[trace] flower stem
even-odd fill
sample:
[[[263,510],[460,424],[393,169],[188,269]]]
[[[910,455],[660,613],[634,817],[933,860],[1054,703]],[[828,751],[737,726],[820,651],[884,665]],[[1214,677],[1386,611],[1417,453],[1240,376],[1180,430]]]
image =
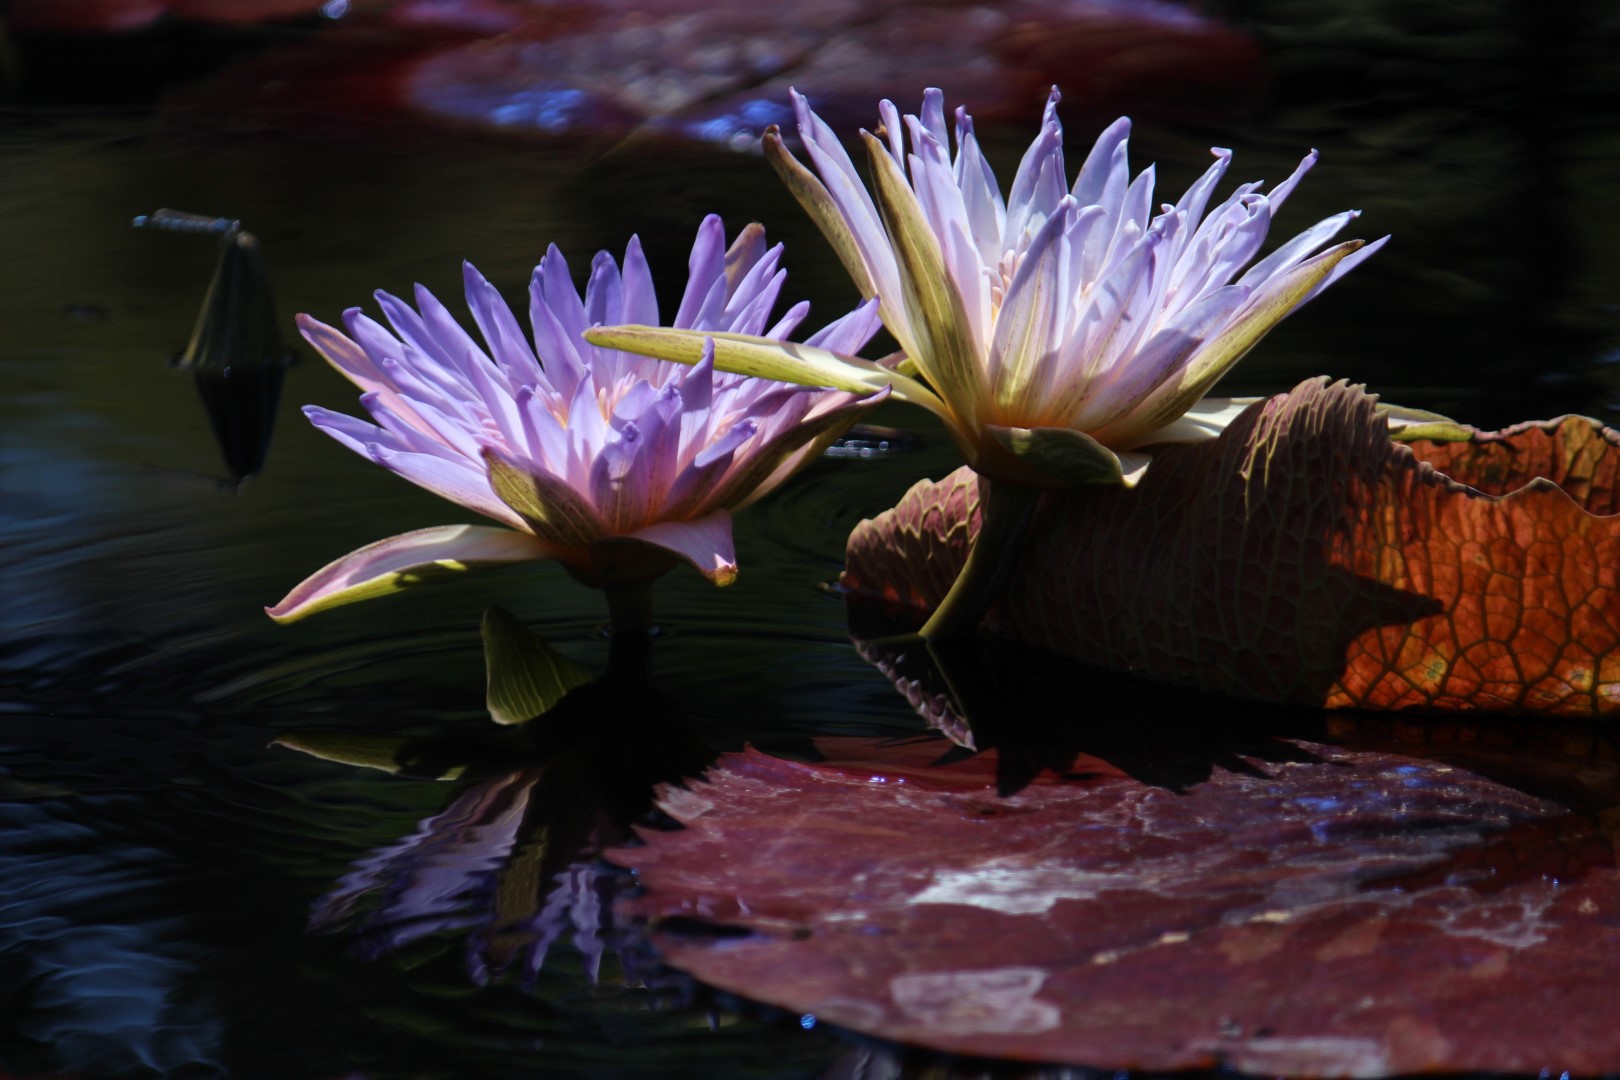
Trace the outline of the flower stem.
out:
[[[1041,490],[980,477],[980,528],[961,573],[919,633],[926,640],[949,640],[971,636],[994,600],[1021,553],[1029,522]]]
[[[609,609],[610,647],[606,678],[613,681],[643,683],[649,682],[651,677],[653,631],[651,593],[652,577],[615,583],[603,586]]]

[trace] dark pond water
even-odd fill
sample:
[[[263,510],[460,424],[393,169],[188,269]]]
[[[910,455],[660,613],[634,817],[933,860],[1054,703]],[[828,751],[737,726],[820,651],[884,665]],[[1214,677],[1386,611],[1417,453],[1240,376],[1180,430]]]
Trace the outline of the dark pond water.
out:
[[[462,257],[515,297],[548,242],[584,261],[639,231],[664,287],[677,287],[695,222],[715,209],[734,227],[757,218],[788,244],[789,288],[829,317],[853,299],[835,263],[759,158],[703,147],[591,147],[425,132],[415,137],[227,131],[144,109],[7,112],[0,131],[0,781],[0,1072],[31,1076],[822,1075],[847,1052],[840,1039],[787,1018],[626,984],[615,947],[592,982],[582,950],[559,944],[536,978],[479,987],[469,978],[465,934],[445,929],[381,958],[358,954],[341,935],[308,932],[310,909],[360,860],[409,836],[447,805],[452,789],[313,760],[266,744],[305,729],[476,737],[486,731],[479,617],[499,602],[587,668],[604,663],[602,600],[549,565],[518,567],[277,628],[260,611],[315,567],[365,541],[466,516],[333,444],[295,411],[306,401],[353,411],[353,390],[303,348],[289,374],[264,469],[234,494],[190,378],[167,365],[186,339],[214,263],[209,240],[130,230],[130,217],[165,205],[238,218],[261,239],[284,320],[303,310],[329,320],[379,287],[458,296]],[[1396,234],[1387,251],[1274,334],[1238,371],[1232,390],[1264,393],[1325,372],[1485,427],[1572,411],[1616,419],[1620,338],[1620,129],[1603,104],[1615,78],[1574,32],[1423,4],[1424,18],[1346,2],[1330,21],[1303,27],[1257,4],[1244,14],[1272,52],[1278,87],[1267,107],[1217,130],[1141,124],[1132,149],[1179,192],[1214,143],[1237,149],[1234,177],[1278,179],[1313,144],[1324,160],[1290,205],[1292,227],[1351,205],[1365,210],[1359,235]],[[657,681],[711,748],[801,749],[817,734],[914,734],[923,724],[848,640],[842,603],[817,586],[836,578],[848,529],[956,463],[949,445],[910,411],[876,417],[919,434],[917,445],[885,456],[824,461],[738,520],[739,583],[722,591],[680,572],[658,583]]]

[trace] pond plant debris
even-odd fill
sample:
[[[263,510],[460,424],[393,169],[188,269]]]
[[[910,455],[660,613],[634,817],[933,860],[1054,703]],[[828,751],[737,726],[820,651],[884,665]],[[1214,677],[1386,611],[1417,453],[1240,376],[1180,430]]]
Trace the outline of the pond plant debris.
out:
[[[173,367],[191,374],[230,476],[221,485],[234,492],[262,470],[268,453],[286,370],[294,358],[282,339],[273,290],[257,237],[242,228],[238,220],[165,208],[133,218],[133,228],[218,237],[217,262],[188,344],[173,360]]]

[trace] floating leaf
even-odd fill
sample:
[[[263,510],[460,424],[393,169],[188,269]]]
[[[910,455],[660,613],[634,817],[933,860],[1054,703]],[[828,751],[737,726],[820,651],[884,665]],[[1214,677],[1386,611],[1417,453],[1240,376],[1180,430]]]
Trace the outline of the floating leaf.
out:
[[[591,681],[590,673],[557,651],[503,608],[493,606],[484,613],[482,629],[487,679],[486,703],[492,719],[501,724],[518,724],[547,713],[572,689]]]
[[[1127,775],[1113,760],[1082,754],[1002,798],[994,753],[952,762],[938,738],[895,743],[840,738],[817,743],[828,759],[812,765],[749,752],[724,756],[699,784],[664,792],[661,806],[687,828],[643,835],[644,846],[608,853],[636,871],[645,893],[620,911],[651,920],[652,939],[671,964],[716,987],[873,1036],[967,1055],[1153,1071],[1222,1066],[1260,1075],[1375,1076],[1414,1072],[1611,1073],[1620,1069],[1620,1027],[1614,1023],[1614,957],[1620,954],[1620,883],[1613,836],[1600,826],[1620,800],[1620,772],[1612,761],[1544,755],[1534,787],[1556,784],[1577,794],[1555,801],[1490,778],[1487,770],[1428,751],[1273,738],[1266,748],[1234,743],[1203,781],[1180,793]],[[1503,738],[1474,730],[1476,745]]]
[[[1100,666],[1255,700],[1366,709],[1429,708],[1605,715],[1620,711],[1620,523],[1615,513],[1620,435],[1583,418],[1528,425],[1454,444],[1394,444],[1372,398],[1353,387],[1318,379],[1248,409],[1215,442],[1163,448],[1136,489],[1090,488],[1046,496],[1020,563],[988,621],[1009,635]],[[977,484],[963,469],[942,481],[919,483],[893,509],[857,527],[849,543],[844,581],[857,605],[877,603],[914,620],[944,596],[977,529]]]

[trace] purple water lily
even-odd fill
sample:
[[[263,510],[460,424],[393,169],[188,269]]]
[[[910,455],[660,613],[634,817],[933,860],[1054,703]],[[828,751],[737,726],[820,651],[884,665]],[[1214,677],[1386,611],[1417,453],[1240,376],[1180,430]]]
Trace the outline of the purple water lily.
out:
[[[904,353],[877,371],[871,362],[779,348],[746,353],[721,341],[718,363],[725,368],[744,358],[752,369],[808,385],[892,386],[897,399],[914,401],[939,415],[975,470],[1022,485],[1058,488],[1080,482],[1134,483],[1149,462],[1141,447],[1213,437],[1239,410],[1232,401],[1203,396],[1272,326],[1381,246],[1354,241],[1318,250],[1358,213],[1346,210],[1315,225],[1255,262],[1273,217],[1318,156],[1312,151],[1286,180],[1268,192],[1249,182],[1208,210],[1232,154],[1215,148],[1215,161],[1175,204],[1154,213],[1152,166],[1132,178],[1127,164],[1128,119],[1117,120],[1100,135],[1071,186],[1066,177],[1055,89],[1047,103],[1040,133],[1028,149],[1005,197],[980,151],[970,115],[958,108],[950,130],[940,90],[928,90],[919,116],[903,116],[884,100],[879,134],[863,133],[873,180],[870,191],[829,126],[795,93],[798,131],[819,179],[768,135],[766,152],[832,243],[864,295],[880,299],[882,318]],[[643,333],[607,329],[591,338],[679,359],[671,331]]]
[[[449,525],[406,533],[357,549],[312,575],[267,612],[279,622],[393,590],[435,572],[532,559],[555,559],[585,583],[608,588],[649,579],[685,560],[718,585],[736,576],[730,514],[777,487],[884,395],[880,387],[861,392],[816,391],[714,370],[710,344],[689,368],[591,345],[581,335],[591,325],[660,321],[653,283],[638,240],[631,239],[620,267],[606,251],[596,255],[582,300],[561,253],[552,246],[535,270],[530,289],[531,340],[493,286],[467,264],[465,294],[483,343],[464,330],[438,300],[418,286],[416,308],[382,292],[376,296],[392,331],[353,308],[344,313],[345,333],[302,315],[298,323],[306,339],[363,392],[361,399],[374,423],[311,405],[304,411],[314,424],[350,448],[423,487],[509,527]],[[781,344],[806,316],[809,305],[799,302],[766,329],[784,279],[780,245],[767,248],[763,228],[750,224],[727,249],[722,221],[712,215],[701,224],[689,261],[690,278],[672,325],[702,334],[762,335]],[[877,304],[871,300],[807,339],[810,345],[839,352],[858,351],[878,329]]]
[[[1145,474],[1155,444],[1211,439],[1249,403],[1204,395],[1274,325],[1382,246],[1353,241],[1320,250],[1356,213],[1332,215],[1256,261],[1274,215],[1316,160],[1314,151],[1270,193],[1249,182],[1208,209],[1232,155],[1225,149],[1177,202],[1154,212],[1152,167],[1131,178],[1127,160],[1128,119],[1114,122],[1099,137],[1071,185],[1067,179],[1055,88],[1047,103],[1040,133],[1028,149],[1005,197],[979,149],[970,115],[958,108],[951,131],[939,89],[926,91],[920,116],[904,116],[884,100],[878,134],[862,132],[872,179],[870,191],[831,129],[794,93],[798,130],[816,173],[788,153],[774,129],[765,136],[765,153],[821,229],[866,297],[879,299],[881,316],[902,351],[880,363],[817,348],[718,339],[713,355],[719,367],[851,391],[881,387],[938,415],[980,480],[979,531],[962,574],[920,632],[929,639],[970,633],[1015,561],[1039,491],[1093,483],[1133,485]],[[630,326],[592,329],[590,341],[686,362],[698,359],[695,338],[678,330]]]

